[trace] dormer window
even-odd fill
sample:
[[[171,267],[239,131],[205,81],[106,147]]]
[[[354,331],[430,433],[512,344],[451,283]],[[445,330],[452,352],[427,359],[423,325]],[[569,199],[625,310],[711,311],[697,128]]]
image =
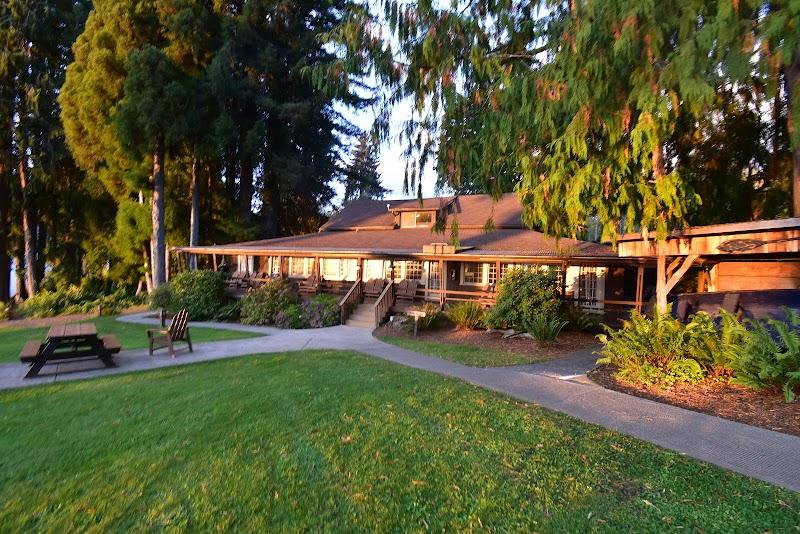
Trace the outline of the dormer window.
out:
[[[415,228],[419,227],[423,228],[432,226],[434,222],[434,211],[404,211],[400,213],[400,224],[401,228]]]

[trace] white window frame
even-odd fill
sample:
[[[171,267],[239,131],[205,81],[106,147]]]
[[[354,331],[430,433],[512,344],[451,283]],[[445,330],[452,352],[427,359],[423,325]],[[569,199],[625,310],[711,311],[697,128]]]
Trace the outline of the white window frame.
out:
[[[357,260],[345,258],[322,258],[321,268],[320,272],[323,279],[333,281],[352,281],[356,279],[357,264]]]
[[[489,276],[489,263],[479,262],[462,262],[460,270],[460,285],[477,287],[488,286]],[[481,265],[481,282],[465,282],[465,276],[467,265]]]

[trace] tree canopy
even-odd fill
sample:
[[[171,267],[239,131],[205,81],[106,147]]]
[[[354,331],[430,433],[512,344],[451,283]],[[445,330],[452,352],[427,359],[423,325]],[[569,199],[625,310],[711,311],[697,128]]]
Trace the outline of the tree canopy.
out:
[[[325,37],[346,52],[326,73],[352,79],[378,78],[386,106],[411,97],[415,113],[403,130],[409,153],[408,185],[419,190],[419,170],[433,157],[441,183],[498,193],[515,187],[523,202],[526,222],[553,235],[576,235],[593,215],[603,221],[605,237],[614,238],[620,231],[642,229],[663,236],[669,228],[691,222],[705,222],[710,212],[728,221],[791,213],[791,182],[795,183],[794,213],[800,214],[800,134],[791,127],[798,122],[798,10],[795,2],[681,0],[672,2],[643,2],[639,0],[479,1],[464,3],[408,3],[386,0],[377,11],[353,10],[345,23]]]

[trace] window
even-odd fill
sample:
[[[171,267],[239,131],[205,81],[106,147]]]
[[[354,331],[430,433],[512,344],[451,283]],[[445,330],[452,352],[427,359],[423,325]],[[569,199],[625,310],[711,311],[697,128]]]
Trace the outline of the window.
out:
[[[473,285],[477,286],[482,285],[487,285],[489,278],[489,263],[468,263],[462,263],[461,272],[461,285]]]
[[[588,267],[581,266],[579,272],[577,283],[577,289],[578,305],[586,309],[597,310],[603,308],[603,302],[599,302],[604,298],[604,268]]]
[[[488,264],[488,279],[487,281],[489,285],[496,285],[497,281],[497,266],[495,262]]]
[[[312,274],[314,258],[309,257],[299,258],[297,257],[289,257],[289,277],[296,278],[308,278]]]
[[[346,259],[326,258],[322,260],[321,269],[322,277],[326,280],[336,281],[347,280],[355,280],[357,265],[357,260],[351,259]]]
[[[439,261],[428,261],[427,264],[429,276],[428,277],[428,289],[439,289],[441,277],[439,267]]]
[[[405,228],[426,227],[430,227],[434,221],[433,212],[429,211],[415,211],[411,212],[400,212],[400,223],[401,227]]]
[[[422,280],[423,276],[423,262],[414,260],[410,260],[405,262],[405,268],[402,279],[413,280]]]

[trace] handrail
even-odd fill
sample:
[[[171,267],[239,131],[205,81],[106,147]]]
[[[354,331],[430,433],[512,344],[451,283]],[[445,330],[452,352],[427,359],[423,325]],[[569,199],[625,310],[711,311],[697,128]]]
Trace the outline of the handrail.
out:
[[[394,282],[390,280],[374,304],[375,316],[375,328],[379,327],[382,320],[390,310],[394,302]]]
[[[361,279],[354,281],[354,283],[345,295],[339,302],[341,317],[341,324],[345,324],[352,309],[363,300],[363,285]]]

